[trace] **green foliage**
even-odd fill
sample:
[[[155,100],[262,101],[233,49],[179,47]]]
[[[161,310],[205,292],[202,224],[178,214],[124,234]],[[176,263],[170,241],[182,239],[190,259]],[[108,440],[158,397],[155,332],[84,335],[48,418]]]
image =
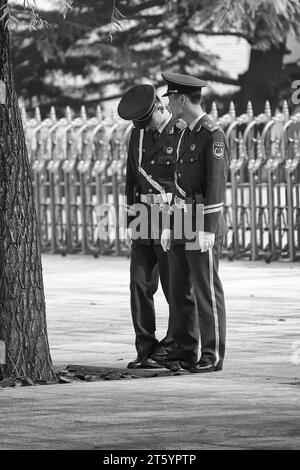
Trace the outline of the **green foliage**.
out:
[[[156,84],[160,84],[160,71],[165,69],[198,75],[208,79],[228,83],[235,83],[217,69],[217,56],[204,48],[201,38],[205,35],[231,35],[245,38],[253,48],[264,50],[284,44],[288,32],[300,33],[300,3],[295,0],[84,0],[73,0],[72,4],[61,0],[61,9],[56,11],[39,12],[35,9],[32,14],[38,14],[43,23],[36,23],[34,31],[26,30],[26,24],[30,23],[30,10],[19,7],[14,8],[13,15],[19,22],[12,35],[17,88],[20,95],[30,101],[35,94],[41,104],[53,103],[70,104],[74,106],[89,102],[93,104],[101,99],[107,84],[117,84],[121,91],[146,77]],[[81,77],[67,84],[63,84],[66,77]]]
[[[270,48],[272,44],[278,45],[285,41],[288,32],[292,32],[296,35],[300,35],[300,4],[298,0],[241,0],[237,1],[233,0],[211,0],[207,13],[207,18],[211,17],[211,8],[214,13],[214,19],[209,21],[208,25],[214,28],[216,23],[220,32],[228,30],[233,33],[242,33],[252,46],[262,50],[266,50]]]
[[[195,34],[191,45],[188,33],[188,19],[186,15],[186,5],[170,10],[171,2],[150,0],[142,2],[137,0],[129,1],[121,0],[117,2],[82,0],[73,2],[73,8],[63,20],[57,11],[39,13],[49,26],[45,29],[39,27],[32,31],[25,30],[27,18],[21,7],[16,8],[14,12],[22,25],[14,31],[12,36],[17,88],[19,94],[26,99],[36,94],[40,102],[50,102],[55,94],[59,101],[63,95],[73,103],[97,99],[107,83],[120,85],[122,90],[134,82],[146,77],[158,83],[160,79],[160,68],[171,68],[186,72],[201,73],[205,70],[212,73],[217,69],[214,55],[204,49],[199,38]],[[53,79],[48,78],[63,75],[75,76],[79,74],[83,78],[82,85],[70,86],[65,90]]]

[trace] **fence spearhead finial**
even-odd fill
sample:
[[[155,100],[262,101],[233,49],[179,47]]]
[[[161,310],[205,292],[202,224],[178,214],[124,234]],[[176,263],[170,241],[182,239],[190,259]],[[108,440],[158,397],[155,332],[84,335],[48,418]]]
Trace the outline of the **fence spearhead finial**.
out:
[[[35,119],[39,124],[41,121],[41,117],[40,108],[37,106],[35,109]]]
[[[235,108],[234,103],[233,101],[230,101],[229,108],[229,113],[233,120],[234,119],[236,118],[236,112]]]
[[[50,111],[50,118],[52,122],[55,122],[57,120],[56,116],[56,112],[54,106],[51,106]]]
[[[80,116],[83,121],[86,121],[87,120],[87,116],[86,109],[84,105],[82,105],[81,108],[80,112]]]
[[[213,120],[217,120],[218,118],[218,111],[217,106],[215,101],[213,101],[212,104],[210,114]]]
[[[267,99],[265,103],[264,113],[268,119],[270,119],[272,115],[271,110],[270,102]]]
[[[282,112],[285,119],[286,120],[290,119],[289,118],[289,110],[288,105],[286,100],[283,101]]]
[[[251,101],[249,100],[247,104],[247,110],[246,112],[250,120],[254,119],[253,118],[254,112],[253,114],[253,109]]]
[[[96,118],[100,121],[104,120],[103,119],[102,111],[100,105],[97,105],[96,112]]]
[[[68,122],[71,122],[72,120],[72,112],[70,106],[67,106],[65,112],[65,116]]]

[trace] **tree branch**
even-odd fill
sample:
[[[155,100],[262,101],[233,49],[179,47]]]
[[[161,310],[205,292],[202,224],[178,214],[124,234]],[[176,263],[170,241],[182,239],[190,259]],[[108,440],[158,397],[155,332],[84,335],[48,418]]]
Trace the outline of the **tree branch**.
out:
[[[230,31],[214,32],[216,31],[206,30],[189,30],[188,32],[195,35],[201,34],[209,36],[230,36],[239,37],[244,39],[250,43],[251,42],[251,38],[247,35],[242,33]]]
[[[125,15],[131,15],[145,10],[152,7],[157,6],[161,6],[166,5],[166,4],[165,0],[150,0],[146,1],[140,2],[142,3],[138,5],[128,6],[122,5],[120,8],[121,13]]]

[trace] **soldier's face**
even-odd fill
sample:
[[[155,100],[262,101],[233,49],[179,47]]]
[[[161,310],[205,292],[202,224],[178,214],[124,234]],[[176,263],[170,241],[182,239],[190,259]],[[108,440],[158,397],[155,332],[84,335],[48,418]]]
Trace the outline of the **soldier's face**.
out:
[[[152,118],[150,123],[147,127],[147,129],[152,129],[150,130],[159,129],[162,125],[163,123],[166,119],[168,113],[163,105],[158,105],[154,111],[152,115]]]
[[[173,94],[169,95],[169,105],[171,109],[174,120],[175,119],[182,117],[183,111],[179,97],[177,94]]]

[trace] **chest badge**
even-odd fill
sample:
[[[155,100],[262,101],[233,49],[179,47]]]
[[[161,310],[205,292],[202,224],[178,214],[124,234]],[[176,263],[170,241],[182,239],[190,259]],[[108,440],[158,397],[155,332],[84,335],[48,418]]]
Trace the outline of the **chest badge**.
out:
[[[173,152],[173,147],[170,146],[166,148],[166,153],[167,155],[171,155]]]
[[[221,159],[224,155],[224,147],[225,147],[223,142],[215,142],[213,145],[213,156],[217,159]]]
[[[172,135],[174,132],[174,127],[171,127],[168,132],[168,135]]]
[[[194,145],[196,144],[191,144],[190,149],[192,151],[194,151],[196,146]]]

